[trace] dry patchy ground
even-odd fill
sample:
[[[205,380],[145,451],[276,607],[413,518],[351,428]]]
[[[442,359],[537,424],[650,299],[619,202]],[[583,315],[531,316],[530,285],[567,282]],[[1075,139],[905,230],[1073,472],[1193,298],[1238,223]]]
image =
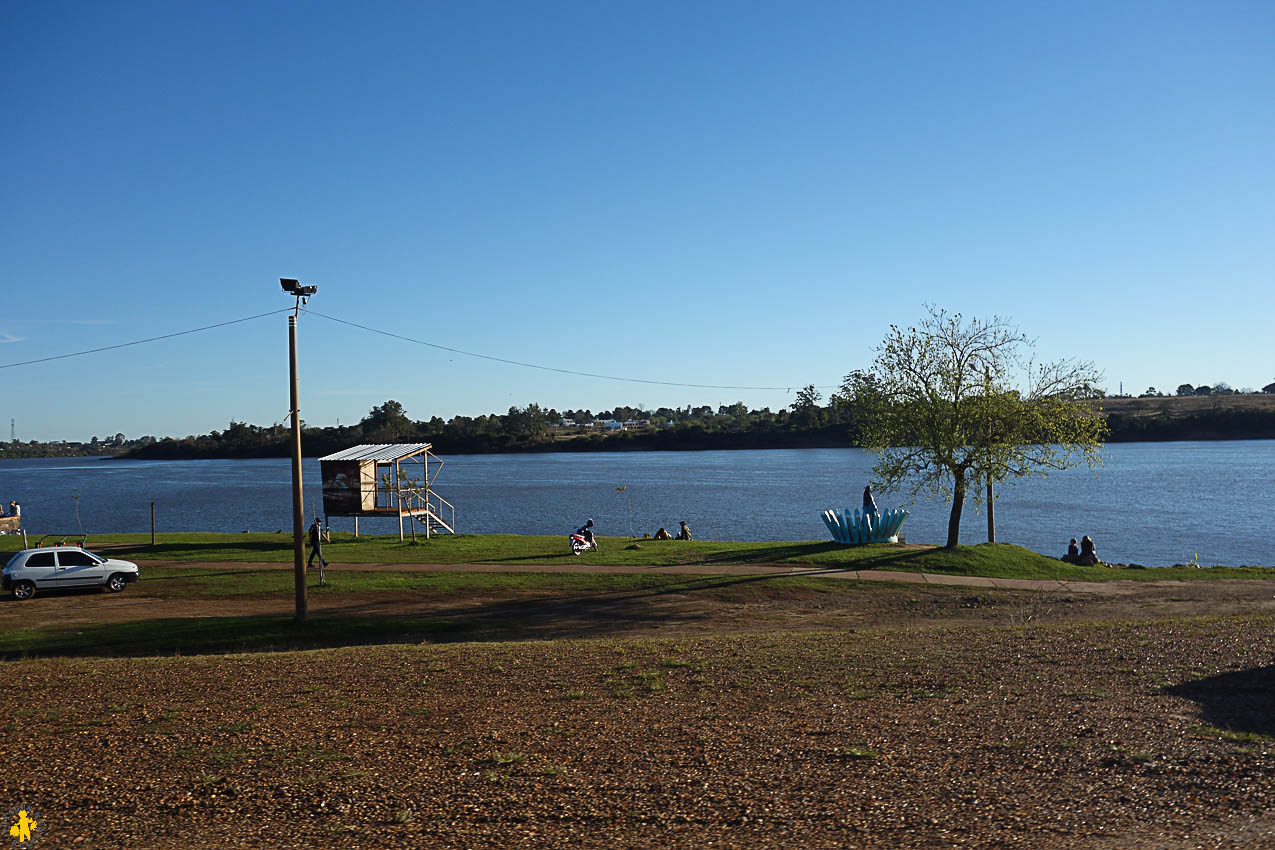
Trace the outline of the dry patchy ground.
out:
[[[3,801],[38,809],[46,847],[108,847],[999,847],[1120,848],[1271,847],[1275,833],[1275,625],[1269,582],[1252,582],[1092,596],[887,585],[750,600],[728,592],[581,600],[513,595],[495,599],[396,601],[399,606],[446,606],[474,618],[477,641],[224,656],[20,660],[0,665],[0,699],[6,723],[0,746]],[[82,594],[47,599],[83,616],[98,602],[197,606],[187,613],[226,613],[279,600],[180,601]],[[393,616],[372,594],[362,601],[332,597],[333,611],[364,605]]]

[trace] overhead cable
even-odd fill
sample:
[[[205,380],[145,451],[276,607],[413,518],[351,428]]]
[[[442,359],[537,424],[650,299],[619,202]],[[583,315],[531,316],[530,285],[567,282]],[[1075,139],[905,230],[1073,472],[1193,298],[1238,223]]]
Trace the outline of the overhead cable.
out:
[[[792,386],[752,386],[720,385],[678,382],[633,378],[609,375],[552,367],[472,352],[421,340],[320,313],[312,309],[305,309],[306,313],[373,333],[451,353],[522,367],[570,375],[641,384],[709,389],[775,391],[791,392]]]
[[[144,339],[75,352],[13,363],[0,365],[0,369],[4,369],[52,361],[123,348],[201,332],[231,325],[285,312],[290,312],[295,308],[290,307],[188,330],[180,331]]]
[[[638,384],[706,389],[792,392],[793,386],[764,386],[724,385],[668,381],[625,377],[553,367],[473,352],[426,341],[323,314],[311,309],[303,308],[306,313],[335,322],[384,336],[450,353],[527,368],[562,374]],[[48,362],[124,348],[207,331],[282,313],[294,311],[293,306],[200,327],[117,344],[0,365],[0,370]],[[820,385],[820,389],[836,388],[836,385]]]

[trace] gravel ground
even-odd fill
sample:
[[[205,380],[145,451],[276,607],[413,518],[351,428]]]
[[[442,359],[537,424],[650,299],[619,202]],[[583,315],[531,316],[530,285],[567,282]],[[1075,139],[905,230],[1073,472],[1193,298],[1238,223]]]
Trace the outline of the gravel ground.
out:
[[[27,660],[0,664],[0,700],[7,723],[0,747],[4,809],[24,804],[40,813],[41,846],[60,847],[847,847],[1270,848],[1275,835],[1275,615],[1231,612],[1220,617],[1033,626],[875,627],[855,630],[360,647],[294,653],[180,658]]]

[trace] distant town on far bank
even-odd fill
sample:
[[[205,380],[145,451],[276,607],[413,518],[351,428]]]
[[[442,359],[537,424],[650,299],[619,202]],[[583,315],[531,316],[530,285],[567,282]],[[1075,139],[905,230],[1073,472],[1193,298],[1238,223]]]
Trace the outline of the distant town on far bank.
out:
[[[857,445],[854,406],[836,393],[825,404],[813,386],[801,389],[794,404],[778,411],[749,409],[743,404],[647,410],[624,406],[602,411],[545,409],[534,403],[498,414],[412,420],[402,405],[393,399],[372,408],[358,424],[345,426],[303,426],[303,452],[307,457],[325,454],[360,443],[429,442],[451,454],[517,452],[740,449],[847,447]],[[1258,391],[1234,391],[1224,384],[1200,387],[1183,384],[1171,396],[1150,388],[1140,396],[1098,395],[1092,402],[1107,419],[1110,442],[1275,438],[1275,381]],[[159,459],[288,457],[288,425],[258,426],[232,420],[225,430],[181,438],[146,436],[132,439],[121,433],[80,442],[21,440],[0,443],[0,458],[88,456]]]

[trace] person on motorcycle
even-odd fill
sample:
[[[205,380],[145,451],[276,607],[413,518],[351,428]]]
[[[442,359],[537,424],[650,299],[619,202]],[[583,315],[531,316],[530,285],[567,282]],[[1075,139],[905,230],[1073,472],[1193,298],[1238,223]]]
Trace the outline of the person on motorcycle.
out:
[[[592,530],[594,523],[593,519],[589,518],[584,525],[576,531],[576,534],[583,538],[588,546],[595,551],[599,550]]]

